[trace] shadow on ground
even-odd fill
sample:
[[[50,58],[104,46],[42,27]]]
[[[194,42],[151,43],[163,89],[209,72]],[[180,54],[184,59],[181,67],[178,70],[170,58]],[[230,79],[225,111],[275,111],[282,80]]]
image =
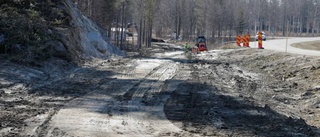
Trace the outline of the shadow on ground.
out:
[[[199,133],[205,135],[239,136],[260,136],[264,137],[303,136],[319,136],[320,134],[316,132],[318,129],[309,125],[302,119],[291,118],[278,113],[267,106],[261,107],[245,98],[241,97],[237,98],[229,96],[218,94],[218,91],[213,87],[197,83],[188,83],[186,82],[179,85],[178,89],[171,93],[171,97],[167,102],[164,109],[168,119],[175,123],[183,122],[183,129],[192,132]]]

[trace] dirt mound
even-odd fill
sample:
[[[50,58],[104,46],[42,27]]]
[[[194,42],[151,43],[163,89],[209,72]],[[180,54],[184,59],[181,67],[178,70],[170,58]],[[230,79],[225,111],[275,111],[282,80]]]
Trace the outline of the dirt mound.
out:
[[[169,119],[178,123],[183,122],[184,124],[180,127],[191,132],[196,132],[205,135],[234,136],[319,136],[319,125],[318,121],[319,117],[319,101],[317,101],[319,88],[319,77],[320,68],[319,66],[320,58],[316,57],[281,53],[267,50],[249,49],[237,49],[233,50],[226,50],[209,53],[202,55],[194,56],[198,60],[207,60],[192,65],[193,69],[193,83],[185,83],[179,86],[178,90],[174,91],[171,96],[172,98],[167,102],[165,111]],[[213,59],[211,57],[218,57]]]

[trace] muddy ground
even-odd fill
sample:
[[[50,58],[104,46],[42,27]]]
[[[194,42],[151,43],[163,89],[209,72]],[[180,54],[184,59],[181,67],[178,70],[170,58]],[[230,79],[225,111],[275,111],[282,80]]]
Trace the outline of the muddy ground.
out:
[[[320,58],[316,57],[281,53],[273,51],[243,48],[211,51],[199,54],[184,54],[183,49],[170,45],[159,45],[148,49],[141,53],[129,52],[127,57],[117,57],[107,60],[97,60],[85,61],[80,65],[73,64],[62,60],[54,59],[38,67],[18,64],[8,61],[2,60],[0,64],[0,136],[6,136],[255,136],[259,137],[292,136],[297,137],[320,136],[320,93]]]

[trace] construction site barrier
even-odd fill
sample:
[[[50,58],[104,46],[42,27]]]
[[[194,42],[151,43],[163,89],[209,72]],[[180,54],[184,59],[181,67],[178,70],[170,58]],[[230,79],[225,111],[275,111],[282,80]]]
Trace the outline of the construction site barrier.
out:
[[[262,44],[262,33],[261,30],[258,34],[258,47],[259,49],[263,49]]]
[[[249,33],[246,37],[246,43],[247,41],[246,46],[246,47],[250,47],[250,35]]]
[[[239,34],[236,38],[236,42],[237,46],[241,47],[241,42],[244,48],[245,47],[250,47],[250,34],[243,36],[239,36]]]
[[[242,39],[241,41],[241,36],[238,35],[236,38],[236,42],[237,46],[241,47],[241,43]]]

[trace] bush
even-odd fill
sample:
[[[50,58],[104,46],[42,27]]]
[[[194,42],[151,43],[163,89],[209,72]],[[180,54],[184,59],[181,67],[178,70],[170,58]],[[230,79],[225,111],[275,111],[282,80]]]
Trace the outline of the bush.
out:
[[[54,1],[50,0],[2,0],[0,3],[0,35],[5,35],[5,41],[0,44],[0,54],[6,54],[13,59],[17,59],[21,61],[27,60],[32,61],[40,61],[45,60],[50,57],[52,51],[52,47],[48,46],[47,42],[58,41],[59,35],[53,28],[67,26],[68,22],[68,18],[66,14],[61,7],[61,1],[55,0]]]

